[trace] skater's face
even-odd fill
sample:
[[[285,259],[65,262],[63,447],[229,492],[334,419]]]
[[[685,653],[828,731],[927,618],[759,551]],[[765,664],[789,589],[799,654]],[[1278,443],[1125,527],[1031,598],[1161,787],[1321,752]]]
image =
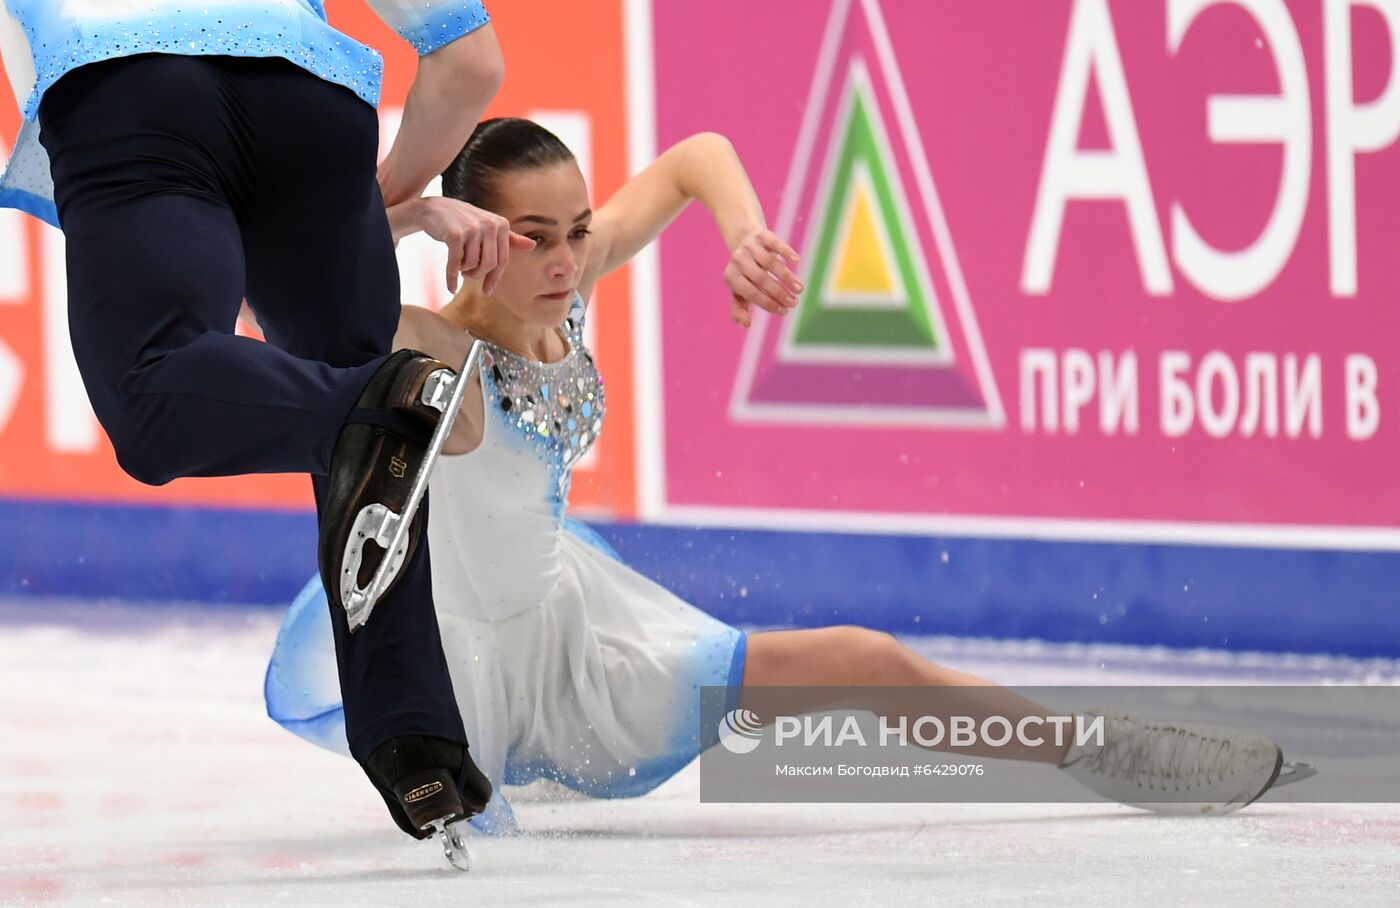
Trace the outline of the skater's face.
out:
[[[494,210],[509,221],[513,231],[533,239],[537,245],[529,251],[514,251],[492,298],[511,308],[522,321],[551,328],[560,325],[568,314],[589,249],[589,228],[592,218],[586,186],[576,162],[568,161],[556,164],[500,174],[493,187]]]

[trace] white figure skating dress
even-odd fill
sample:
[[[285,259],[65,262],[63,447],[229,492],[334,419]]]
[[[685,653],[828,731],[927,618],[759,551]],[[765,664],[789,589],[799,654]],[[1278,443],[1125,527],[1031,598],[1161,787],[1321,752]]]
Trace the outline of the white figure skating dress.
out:
[[[742,679],[746,637],[625,566],[595,532],[563,516],[573,466],[596,440],[606,406],[601,380],[583,341],[583,303],[577,296],[563,332],[571,347],[565,359],[547,365],[488,343],[480,369],[485,418],[481,444],[471,454],[441,458],[431,479],[429,530],[436,611],[454,687],[475,762],[498,787],[491,804],[472,824],[486,832],[511,831],[515,822],[500,787],[549,778],[589,796],[626,797],[647,793],[695,758],[704,744],[699,722],[700,686],[738,686]],[[328,610],[319,579],[313,578],[286,616],[268,671],[265,689],[270,717],[304,738],[344,753],[346,749]]]

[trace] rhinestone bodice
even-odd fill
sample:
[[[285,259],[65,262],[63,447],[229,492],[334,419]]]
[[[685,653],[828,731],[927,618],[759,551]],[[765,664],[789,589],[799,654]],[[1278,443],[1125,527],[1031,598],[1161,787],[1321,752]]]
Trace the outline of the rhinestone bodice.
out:
[[[562,361],[543,363],[488,342],[482,368],[483,387],[508,425],[530,443],[540,457],[568,468],[587,452],[600,433],[605,406],[604,388],[593,358],[584,346],[582,327],[583,306],[578,300],[563,326],[563,334],[569,345],[569,351]]]

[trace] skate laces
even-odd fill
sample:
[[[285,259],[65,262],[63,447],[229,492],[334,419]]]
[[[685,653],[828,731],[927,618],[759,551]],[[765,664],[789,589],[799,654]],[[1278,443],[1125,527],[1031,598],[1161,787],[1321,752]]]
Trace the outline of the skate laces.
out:
[[[1241,771],[1248,760],[1248,751],[1236,748],[1231,738],[1211,735],[1183,726],[1159,725],[1122,718],[1107,717],[1103,745],[1084,757],[1085,769],[1104,776],[1117,778],[1150,790],[1187,791],[1219,782]]]

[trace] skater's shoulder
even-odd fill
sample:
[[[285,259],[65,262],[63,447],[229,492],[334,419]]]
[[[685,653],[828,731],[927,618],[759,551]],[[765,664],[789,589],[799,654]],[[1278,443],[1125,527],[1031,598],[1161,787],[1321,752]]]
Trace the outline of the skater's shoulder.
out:
[[[460,347],[463,351],[471,341],[464,329],[440,313],[415,305],[403,305],[393,344],[395,349],[418,349],[440,358],[447,353],[455,353]]]

